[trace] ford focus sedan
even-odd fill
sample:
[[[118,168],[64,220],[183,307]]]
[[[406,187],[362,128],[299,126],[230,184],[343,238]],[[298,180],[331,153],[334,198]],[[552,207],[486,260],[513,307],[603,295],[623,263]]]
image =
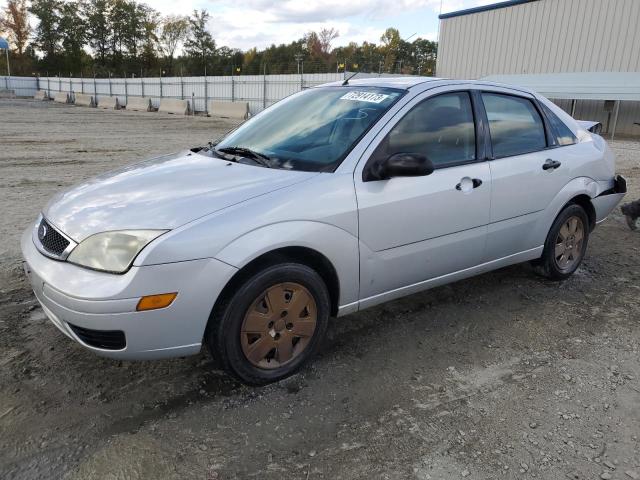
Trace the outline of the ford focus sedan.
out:
[[[55,196],[22,238],[23,265],[45,314],[65,335],[98,354],[119,359],[153,359],[197,354],[204,343],[229,373],[252,385],[276,381],[297,371],[320,347],[330,316],[340,317],[402,296],[520,262],[531,261],[548,279],[563,280],[576,271],[585,255],[590,233],[614,209],[626,191],[625,179],[615,174],[615,157],[601,136],[586,130],[594,124],[577,122],[548,100],[528,90],[491,83],[420,78],[378,78],[330,84],[297,93],[258,114],[217,143],[131,165],[87,181]]]

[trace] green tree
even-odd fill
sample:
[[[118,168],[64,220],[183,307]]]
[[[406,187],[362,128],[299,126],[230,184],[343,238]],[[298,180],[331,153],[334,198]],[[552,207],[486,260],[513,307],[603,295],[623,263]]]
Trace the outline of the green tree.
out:
[[[38,25],[35,30],[34,45],[37,49],[44,53],[44,63],[45,67],[51,68],[56,66],[56,56],[59,52],[60,46],[59,12],[60,4],[60,0],[33,0],[31,5],[30,12],[35,16],[38,21]]]
[[[83,11],[78,2],[70,1],[59,5],[59,13],[58,11],[59,22],[57,26],[58,31],[58,35],[61,41],[62,51],[62,56],[64,60],[63,70],[73,72],[73,71],[82,70],[82,61],[87,37],[86,32],[86,22],[81,13]]]
[[[198,70],[202,72],[206,66],[208,62],[212,60],[216,51],[216,45],[214,40],[207,28],[207,23],[210,17],[209,13],[205,10],[194,10],[193,14],[189,19],[189,36],[185,43],[186,54],[194,59]]]
[[[413,42],[414,56],[414,73],[421,75],[433,75],[435,71],[436,58],[437,54],[437,42],[419,38]]]
[[[126,52],[126,46],[129,40],[131,25],[131,18],[135,13],[135,9],[131,9],[131,3],[126,0],[112,0],[109,11],[108,24],[110,28],[110,48],[113,67],[123,66]]]
[[[202,74],[205,67],[210,74],[222,74],[297,73],[301,60],[304,72],[330,72],[347,70],[369,72],[399,72],[407,74],[432,75],[435,70],[437,43],[420,38],[410,42],[401,39],[399,31],[391,26],[382,35],[380,44],[365,42],[361,44],[353,42],[333,49],[332,44],[339,35],[336,29],[330,28],[309,32],[302,38],[286,44],[274,45],[261,50],[254,48],[243,51],[227,46],[217,47],[214,39],[207,27],[210,17],[206,10],[195,10],[191,17],[177,16],[160,17],[158,12],[137,0],[32,0],[30,11],[39,22],[32,43],[12,41],[25,52],[23,64],[16,62],[21,71],[32,71],[31,66],[38,63],[41,71],[77,72],[92,63],[99,73],[106,74],[108,70],[121,73],[132,72],[157,71],[163,57],[169,74],[175,74],[177,66],[192,74]],[[9,7],[0,12],[0,31],[11,32],[19,28],[7,23],[7,18],[19,16],[20,9],[24,13],[27,0],[8,0]],[[174,57],[182,44],[185,48],[179,59]],[[37,60],[36,53],[43,56],[42,60]],[[91,55],[84,49],[90,47]]]
[[[395,65],[401,40],[400,35],[398,30],[394,28],[387,28],[386,30],[380,39],[383,44],[380,49],[384,59],[384,68],[386,72],[393,72]]]
[[[143,19],[143,36],[141,48],[141,62],[144,67],[148,69],[154,67],[157,63],[159,48],[159,32],[161,21],[160,13],[148,7],[147,7],[142,11]]]
[[[129,1],[125,3],[125,10],[128,14],[127,21],[124,26],[124,31],[123,40],[127,53],[131,59],[135,61],[139,59],[140,53],[148,42],[152,44],[157,37],[154,33],[158,23],[157,16],[157,12],[147,5],[142,4],[138,4],[134,1]],[[152,50],[156,47],[152,45]]]
[[[85,7],[85,14],[87,25],[87,36],[89,45],[95,53],[100,67],[106,67],[108,54],[109,54],[111,41],[111,28],[109,23],[110,13],[110,5],[109,0],[89,0]]]

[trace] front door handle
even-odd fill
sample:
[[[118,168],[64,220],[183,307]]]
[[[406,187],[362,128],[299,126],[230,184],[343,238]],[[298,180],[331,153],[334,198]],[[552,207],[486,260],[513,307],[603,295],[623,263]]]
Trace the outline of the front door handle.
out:
[[[542,169],[545,170],[554,170],[561,166],[561,162],[550,159],[547,159],[545,163],[543,164]]]
[[[471,179],[469,177],[465,177],[456,185],[455,189],[461,191],[464,187],[464,191],[469,191],[473,188],[474,189],[482,185],[482,180],[477,178]]]

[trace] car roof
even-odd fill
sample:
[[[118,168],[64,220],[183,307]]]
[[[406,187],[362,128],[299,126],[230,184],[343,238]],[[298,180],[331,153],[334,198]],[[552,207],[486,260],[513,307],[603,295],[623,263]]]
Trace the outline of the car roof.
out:
[[[375,87],[384,87],[408,90],[413,87],[432,88],[436,86],[441,86],[465,84],[473,84],[499,87],[531,94],[535,93],[527,88],[512,85],[480,80],[473,80],[451,79],[434,77],[412,76],[374,77],[364,78],[358,78],[356,77],[349,80],[348,86]],[[344,81],[338,81],[319,85],[322,86],[341,86]]]
[[[389,87],[403,89],[408,89],[413,86],[425,83],[439,81],[444,79],[433,77],[407,76],[371,77],[367,78],[359,78],[357,77],[350,79],[348,84],[351,86]],[[340,86],[345,80],[323,84],[322,86]]]

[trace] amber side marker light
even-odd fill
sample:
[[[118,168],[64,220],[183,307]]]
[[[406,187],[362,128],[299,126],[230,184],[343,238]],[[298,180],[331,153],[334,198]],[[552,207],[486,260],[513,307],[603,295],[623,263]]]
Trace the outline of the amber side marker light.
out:
[[[164,308],[169,306],[174,300],[177,296],[177,292],[172,293],[168,293],[155,295],[145,296],[140,299],[135,310],[140,311],[144,311]]]

